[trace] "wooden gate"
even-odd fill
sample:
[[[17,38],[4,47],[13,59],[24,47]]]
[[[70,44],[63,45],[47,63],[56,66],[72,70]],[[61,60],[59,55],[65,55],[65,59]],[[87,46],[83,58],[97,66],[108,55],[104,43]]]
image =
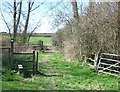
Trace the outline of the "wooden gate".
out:
[[[29,71],[27,70],[32,71],[33,75],[34,75],[37,73],[38,69],[38,51],[36,55],[34,50],[33,53],[13,53],[13,62],[14,64],[13,63],[14,67],[15,70],[19,69],[18,65],[22,65],[23,69],[24,70],[26,70]]]
[[[120,76],[120,55],[111,54],[107,53],[101,53],[99,57],[98,62],[96,65],[97,71],[99,72],[106,73],[111,75]]]

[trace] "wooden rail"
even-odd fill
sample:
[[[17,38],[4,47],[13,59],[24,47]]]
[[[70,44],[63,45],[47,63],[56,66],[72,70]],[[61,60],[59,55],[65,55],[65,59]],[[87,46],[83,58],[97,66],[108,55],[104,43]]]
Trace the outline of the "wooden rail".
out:
[[[8,46],[4,46],[0,47],[0,49],[10,49],[12,47]]]
[[[120,60],[116,60],[120,58],[120,55],[113,54],[105,53],[101,53],[99,61],[96,67],[97,67],[98,72],[103,72],[107,74],[119,76],[120,78]],[[112,58],[108,58],[112,56],[115,56],[116,58],[117,59]]]
[[[92,68],[94,67],[96,70],[96,71],[108,74],[118,76],[120,77],[120,55],[105,53],[98,53],[96,54],[94,59],[90,58],[86,59],[88,60],[89,60],[89,61],[94,63],[94,65],[93,65],[89,63],[88,65]]]
[[[112,56],[120,57],[120,55],[113,54],[105,53],[101,53],[101,55],[105,55]]]
[[[12,53],[15,55],[33,55],[33,53]]]
[[[118,62],[119,64],[120,61],[118,60],[110,59],[106,58],[102,58],[102,57],[99,59],[109,61]]]

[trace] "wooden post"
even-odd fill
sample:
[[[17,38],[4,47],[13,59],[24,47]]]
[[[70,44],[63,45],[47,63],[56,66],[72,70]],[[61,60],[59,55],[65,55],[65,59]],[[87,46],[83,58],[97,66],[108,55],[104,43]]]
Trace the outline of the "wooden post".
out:
[[[10,53],[11,59],[11,70],[13,67],[13,55],[14,43],[14,39],[11,39],[11,55]]]
[[[44,48],[43,41],[41,43],[41,48],[42,52],[44,52]]]
[[[35,51],[33,51],[33,75],[35,75]]]
[[[38,53],[37,51],[36,63],[36,75],[38,71]]]
[[[9,54],[8,59],[9,59],[8,62],[9,67],[11,70],[11,56],[10,58],[11,54],[10,48],[8,48],[8,56]]]
[[[97,69],[100,57],[101,53],[99,52],[95,54],[95,68],[97,72]]]

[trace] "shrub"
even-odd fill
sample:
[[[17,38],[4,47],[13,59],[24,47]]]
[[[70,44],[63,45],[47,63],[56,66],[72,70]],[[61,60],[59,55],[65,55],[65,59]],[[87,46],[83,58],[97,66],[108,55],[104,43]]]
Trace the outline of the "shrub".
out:
[[[20,78],[19,74],[15,73],[12,71],[6,68],[3,68],[3,72],[2,70],[3,74],[3,76],[2,80],[5,81],[20,81],[21,80],[21,76]]]

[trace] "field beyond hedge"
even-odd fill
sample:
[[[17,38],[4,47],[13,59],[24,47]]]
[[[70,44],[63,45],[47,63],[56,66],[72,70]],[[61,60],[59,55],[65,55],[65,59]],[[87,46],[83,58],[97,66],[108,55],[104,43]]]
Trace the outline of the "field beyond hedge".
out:
[[[45,45],[51,45],[52,41],[51,42],[51,37],[31,37],[30,39],[30,43],[33,44],[38,43],[40,39],[41,40],[43,41]]]

